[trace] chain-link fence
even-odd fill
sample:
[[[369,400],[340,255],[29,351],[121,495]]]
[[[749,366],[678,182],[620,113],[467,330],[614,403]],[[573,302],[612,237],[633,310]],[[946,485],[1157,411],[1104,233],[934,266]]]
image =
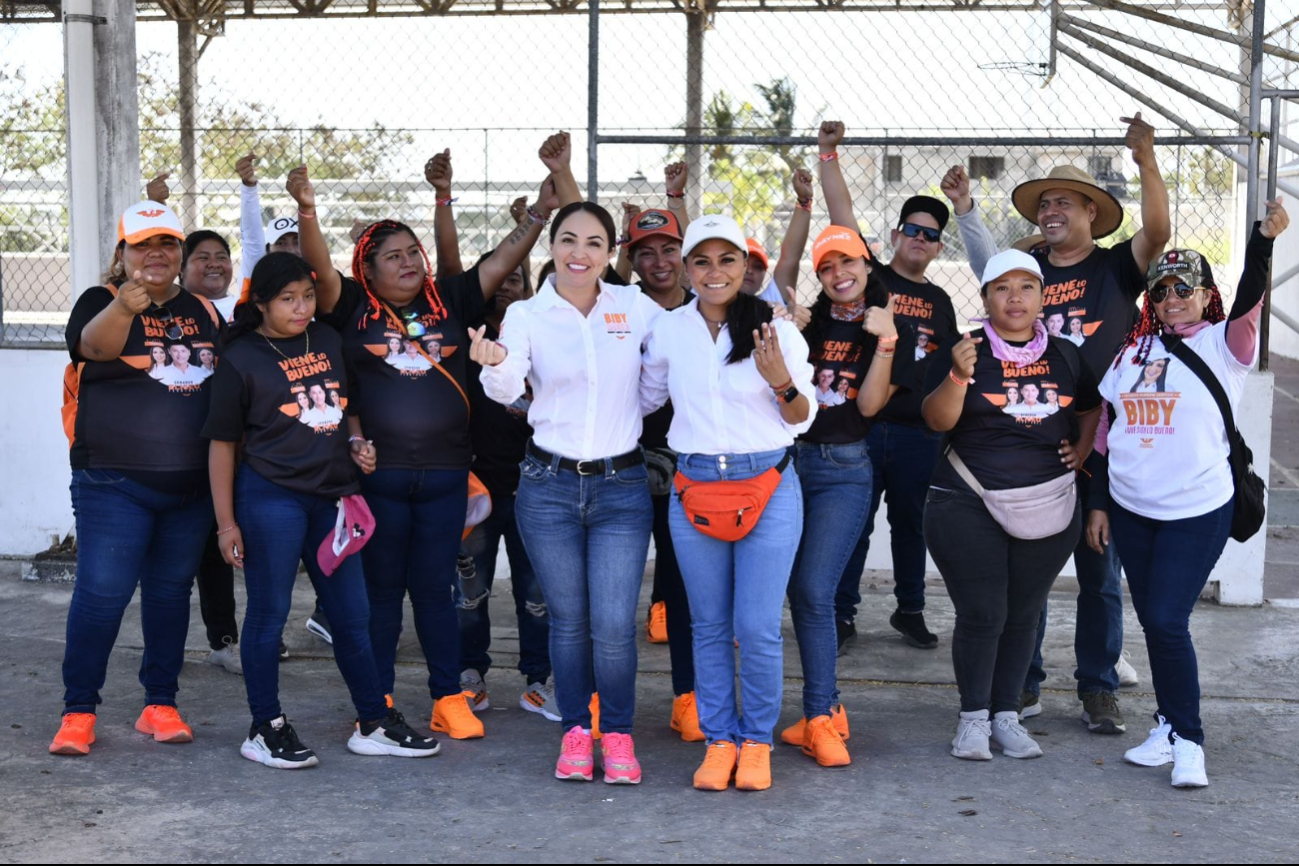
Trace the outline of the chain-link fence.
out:
[[[588,189],[605,204],[663,205],[662,166],[679,158],[691,165],[690,208],[733,211],[771,251],[778,246],[794,200],[788,179],[795,165],[817,166],[814,146],[765,144],[763,136],[810,140],[822,119],[845,120],[850,137],[872,142],[840,148],[861,229],[886,260],[899,202],[916,191],[937,194],[939,179],[952,163],[969,166],[980,208],[1001,244],[1032,232],[1008,203],[1012,187],[1066,161],[1088,171],[1122,200],[1129,216],[1115,240],[1129,235],[1140,218],[1135,166],[1121,144],[1123,116],[1142,110],[1161,135],[1159,157],[1172,199],[1176,243],[1204,250],[1215,261],[1232,261],[1239,253],[1238,167],[1217,145],[1171,142],[1241,135],[1234,116],[1247,101],[1245,48],[1115,8],[1112,0],[999,0],[995,3],[885,0],[690,0],[682,5],[645,0],[603,5],[594,42],[585,4],[482,0],[439,3],[140,1],[137,29],[141,174],[171,173],[172,202],[189,228],[215,228],[238,250],[239,184],[233,165],[249,149],[259,154],[264,218],[293,208],[282,183],[289,167],[306,162],[314,176],[334,251],[345,260],[352,221],[397,215],[430,238],[434,195],[421,174],[428,156],[451,149],[460,239],[466,261],[495,245],[510,228],[509,201],[534,192],[544,173],[535,151],[548,132],[572,130],[575,174],[584,183],[594,163],[599,183]],[[61,25],[0,20],[0,323],[9,344],[57,339],[70,306]],[[1140,10],[1230,34],[1249,33],[1250,0],[1128,0]],[[972,315],[975,290],[954,225],[930,276],[958,296],[960,312]],[[1272,44],[1294,50],[1295,10],[1273,0],[1265,20]],[[1271,55],[1262,66],[1269,83],[1285,85],[1296,67],[1293,57]],[[1095,43],[1173,75],[1178,87],[1127,66]],[[816,292],[808,264],[801,270],[800,295]],[[818,194],[813,231],[828,222]],[[28,6],[0,3],[0,14],[16,15]]]

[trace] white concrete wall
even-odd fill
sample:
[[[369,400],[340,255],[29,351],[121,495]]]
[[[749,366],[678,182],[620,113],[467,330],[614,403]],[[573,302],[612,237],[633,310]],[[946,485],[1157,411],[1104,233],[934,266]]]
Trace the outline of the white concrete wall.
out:
[[[63,538],[74,526],[69,494],[70,473],[67,442],[61,426],[62,375],[69,358],[64,351],[0,349],[0,455],[0,555],[29,555],[48,548],[55,537]]]

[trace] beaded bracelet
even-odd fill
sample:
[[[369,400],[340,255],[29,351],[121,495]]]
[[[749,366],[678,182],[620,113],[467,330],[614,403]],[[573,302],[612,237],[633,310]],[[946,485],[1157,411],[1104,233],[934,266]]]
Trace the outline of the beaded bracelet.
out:
[[[891,358],[895,356],[895,351],[880,352],[882,351],[877,351],[874,353],[876,357],[887,358]]]
[[[227,528],[222,530],[218,530],[216,534],[219,536],[238,528],[238,524],[236,523]]]
[[[819,159],[822,163],[838,160],[838,153],[836,151],[825,154],[820,154]]]
[[[450,197],[445,199],[441,198],[436,199],[436,206],[441,207],[449,206],[458,201],[458,197]]]
[[[549,218],[542,215],[534,206],[530,205],[526,208],[526,212],[530,221],[535,224],[545,225],[549,223]]]

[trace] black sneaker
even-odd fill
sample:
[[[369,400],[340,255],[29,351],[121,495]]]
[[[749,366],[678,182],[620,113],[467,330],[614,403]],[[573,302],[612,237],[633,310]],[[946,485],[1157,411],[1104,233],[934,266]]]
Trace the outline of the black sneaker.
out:
[[[1099,691],[1086,693],[1082,698],[1083,708],[1081,718],[1087,725],[1090,732],[1113,735],[1124,733],[1127,729],[1120,711],[1117,698],[1114,693]]]
[[[317,604],[312,614],[306,622],[305,626],[308,631],[319,639],[332,646],[333,642],[329,624],[321,607]]]
[[[1020,703],[1018,714],[1021,721],[1025,719],[1037,716],[1042,712],[1042,707],[1039,694],[1025,688],[1021,693]]]
[[[279,643],[279,659],[282,661],[289,659],[289,651],[282,639]]]
[[[241,755],[250,760],[278,769],[301,769],[316,766],[319,762],[317,756],[301,742],[284,715],[282,715],[264,724],[251,726],[248,737],[241,747]]]
[[[836,626],[838,654],[842,655],[848,643],[855,641],[857,634],[854,621],[848,620],[836,620]]]
[[[414,758],[431,757],[439,753],[440,746],[434,738],[421,736],[408,726],[401,714],[390,706],[386,720],[370,723],[358,722],[347,744],[348,750],[358,755],[373,756],[387,755]]]
[[[922,649],[934,649],[938,644],[937,636],[928,631],[925,622],[923,612],[905,613],[897,610],[890,616],[889,624],[902,635],[904,642],[914,647]]]

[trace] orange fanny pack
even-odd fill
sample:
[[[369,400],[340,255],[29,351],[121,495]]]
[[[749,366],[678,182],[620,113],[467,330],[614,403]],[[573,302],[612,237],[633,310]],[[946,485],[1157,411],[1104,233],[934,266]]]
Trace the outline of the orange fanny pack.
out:
[[[674,488],[692,526],[703,534],[723,541],[734,542],[743,539],[758,522],[765,508],[781,481],[783,472],[790,462],[791,456],[787,453],[778,465],[748,480],[696,482],[677,471],[674,478]]]

